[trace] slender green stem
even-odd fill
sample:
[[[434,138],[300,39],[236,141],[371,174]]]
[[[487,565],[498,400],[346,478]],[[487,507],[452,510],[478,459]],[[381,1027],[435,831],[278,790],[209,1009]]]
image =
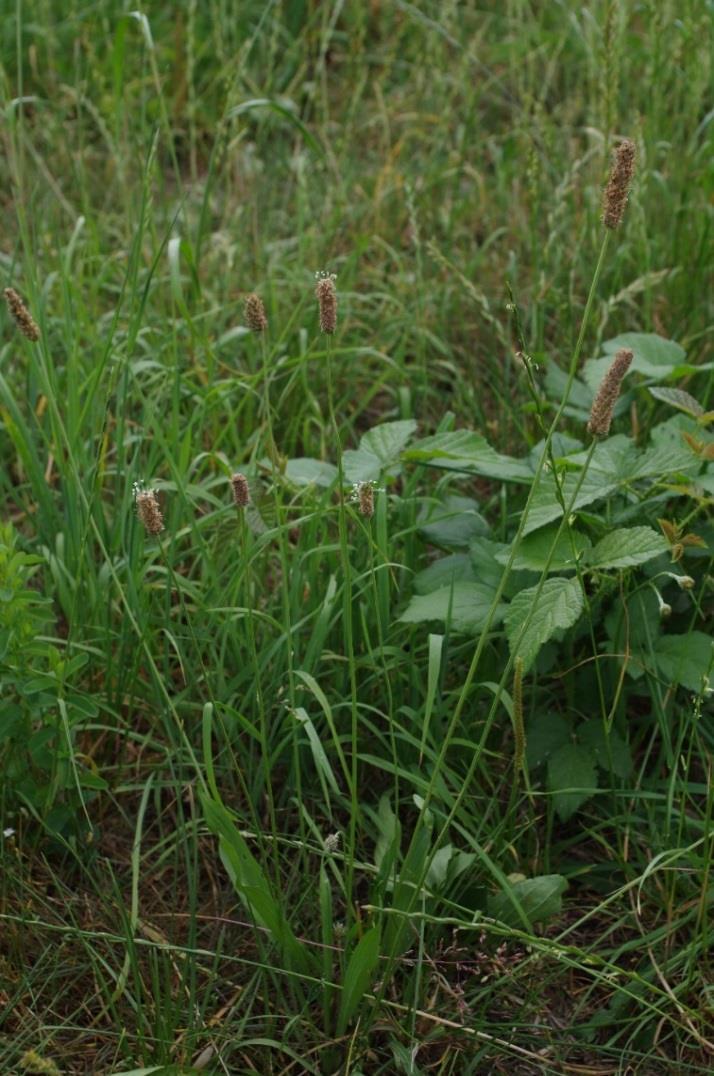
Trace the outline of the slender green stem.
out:
[[[349,901],[353,892],[354,866],[356,855],[356,840],[358,811],[359,807],[357,794],[358,780],[358,716],[356,670],[354,646],[352,576],[347,530],[347,516],[344,495],[344,478],[341,439],[335,411],[332,360],[332,339],[328,334],[326,352],[329,414],[334,435],[337,458],[338,518],[340,553],[343,582],[343,616],[344,638],[349,670],[351,719],[350,726],[351,765],[350,788],[350,817],[346,855],[347,863],[346,891]],[[353,908],[348,905],[348,916],[353,914]]]

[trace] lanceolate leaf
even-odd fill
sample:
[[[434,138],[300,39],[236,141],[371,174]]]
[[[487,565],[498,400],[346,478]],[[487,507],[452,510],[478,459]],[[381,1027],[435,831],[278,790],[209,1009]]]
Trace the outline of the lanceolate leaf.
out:
[[[546,580],[538,594],[538,587],[531,587],[516,595],[509,606],[504,619],[507,634],[512,654],[523,658],[524,672],[532,665],[542,645],[550,639],[556,631],[569,628],[578,620],[583,608],[583,596],[581,587],[577,578],[570,579],[557,578]]]
[[[587,556],[587,567],[601,569],[621,569],[641,564],[668,551],[669,546],[664,536],[648,526],[616,529],[599,541]]]
[[[380,932],[378,927],[372,927],[362,937],[351,956],[346,968],[337,1026],[337,1034],[342,1035],[357,1009],[365,992],[370,986],[379,960],[380,950]]]
[[[221,804],[204,795],[201,799],[208,828],[219,838],[221,858],[236,890],[257,923],[267,929],[289,967],[307,973],[312,967],[310,955],[302,943],[297,940],[287,921],[284,910],[273,895],[267,879],[227,809]]]
[[[511,883],[507,891],[490,896],[487,901],[487,909],[489,915],[515,927],[525,926],[523,919],[530,924],[541,922],[559,914],[562,907],[562,896],[568,885],[566,878],[557,875],[546,875]]]
[[[649,391],[652,396],[657,399],[667,403],[680,410],[695,417],[701,416],[704,412],[704,409],[695,398],[685,391],[680,389],[665,387],[650,387]]]

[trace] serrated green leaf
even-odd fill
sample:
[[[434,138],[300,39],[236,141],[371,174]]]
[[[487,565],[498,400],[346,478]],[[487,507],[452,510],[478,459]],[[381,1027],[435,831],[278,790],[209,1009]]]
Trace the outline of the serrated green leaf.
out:
[[[567,880],[560,875],[545,875],[510,883],[508,891],[490,895],[487,900],[487,911],[490,916],[514,927],[523,927],[523,916],[518,913],[520,909],[530,924],[541,922],[560,914],[562,907],[562,896],[568,886]]]
[[[558,714],[553,714],[545,712],[537,715],[528,725],[526,729],[526,757],[529,770],[535,769],[546,762],[551,755],[561,747],[570,741],[570,725]]]
[[[577,578],[568,580],[558,578],[546,580],[538,594],[538,587],[532,587],[518,593],[510,603],[504,618],[506,632],[513,657],[522,657],[525,672],[531,666],[541,646],[551,638],[556,631],[568,629],[578,620],[583,608],[583,598],[582,589]]]
[[[613,774],[625,780],[632,773],[632,760],[629,746],[614,728],[608,733],[601,719],[593,718],[582,723],[577,730],[577,737],[582,746],[592,753],[598,765],[608,772],[611,766]]]
[[[443,469],[495,478],[502,481],[531,482],[534,473],[528,462],[499,454],[488,443],[484,437],[470,430],[459,430],[437,434],[418,441],[401,455],[404,460],[425,464]]]
[[[692,416],[697,417],[704,414],[704,409],[698,401],[686,391],[674,388],[664,387],[650,387],[649,392],[654,398],[667,403],[676,408]]]
[[[432,544],[461,548],[467,547],[474,538],[486,535],[490,527],[478,510],[478,503],[472,498],[450,495],[440,504],[430,506],[427,512],[420,521],[420,533]]]
[[[597,775],[592,752],[581,746],[569,743],[557,750],[549,759],[547,785],[549,791],[553,793],[554,807],[562,821],[567,821],[583,803],[587,801],[597,788]]]
[[[285,471],[287,478],[296,485],[304,486],[313,485],[328,488],[336,481],[338,473],[336,466],[331,463],[311,458],[297,458],[288,460]]]
[[[642,564],[668,551],[668,543],[662,534],[647,526],[639,526],[628,528],[619,528],[608,534],[597,543],[587,556],[587,567],[601,569],[622,569]]]
[[[671,684],[678,684],[697,694],[704,688],[706,694],[710,689],[710,680],[714,656],[714,644],[711,636],[699,631],[692,631],[681,635],[663,635],[658,639],[654,653],[656,665],[661,675]]]
[[[402,623],[422,623],[436,620],[449,623],[451,627],[459,631],[476,632],[483,628],[493,601],[494,593],[492,588],[480,583],[456,582],[451,586],[443,586],[426,594],[415,595],[410,601],[406,609],[399,619]],[[503,615],[503,607],[499,605],[494,616],[493,625],[499,623]]]
[[[519,544],[513,564],[515,570],[543,571],[548,560],[557,534],[557,526],[543,528],[526,536]],[[574,570],[576,566],[575,557],[585,552],[590,546],[590,538],[573,530],[570,534],[564,529],[558,538],[549,568],[550,572]],[[510,554],[510,546],[495,553],[495,559],[502,565],[507,564]]]
[[[384,467],[398,461],[400,454],[417,428],[417,423],[413,420],[400,420],[380,424],[372,428],[361,437],[359,449],[370,453],[379,459]]]

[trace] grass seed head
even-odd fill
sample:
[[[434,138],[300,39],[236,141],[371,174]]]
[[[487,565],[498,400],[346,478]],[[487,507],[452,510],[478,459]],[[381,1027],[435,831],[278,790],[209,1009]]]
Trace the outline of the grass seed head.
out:
[[[635,158],[635,145],[630,139],[623,139],[616,148],[610,175],[604,193],[602,219],[606,227],[610,229],[618,228],[622,220],[634,172]]]
[[[263,333],[267,328],[268,322],[263,302],[259,296],[255,293],[249,293],[244,302],[244,317],[246,324],[251,331],[255,333]]]
[[[367,518],[371,518],[374,514],[374,489],[372,483],[368,482],[363,482],[359,484],[358,492],[359,496],[359,511],[361,515]]]
[[[246,476],[242,473],[238,472],[231,475],[231,481],[235,505],[240,509],[246,507],[250,499],[248,482]]]
[[[617,351],[610,367],[603,379],[593,402],[587,428],[589,433],[596,437],[606,437],[609,432],[615,405],[619,396],[622,381],[630,366],[633,358],[633,351],[624,348]]]
[[[141,490],[135,494],[135,500],[138,518],[149,535],[156,536],[160,534],[164,528],[163,518],[155,491],[151,490]]]
[[[40,333],[39,328],[30,313],[27,307],[17,292],[11,287],[4,288],[4,294],[9,310],[22,334],[28,339],[33,342],[39,341]]]
[[[337,315],[337,296],[335,286],[335,274],[318,273],[315,293],[318,300],[320,328],[323,333],[332,334],[336,331]]]

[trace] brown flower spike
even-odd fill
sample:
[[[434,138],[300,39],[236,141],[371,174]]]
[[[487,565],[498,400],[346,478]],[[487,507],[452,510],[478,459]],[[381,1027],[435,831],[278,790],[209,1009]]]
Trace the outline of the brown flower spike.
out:
[[[137,493],[135,498],[138,518],[149,535],[155,536],[161,533],[164,528],[163,518],[156,494],[153,490],[144,490]]]
[[[267,329],[268,323],[264,305],[260,297],[255,293],[249,293],[244,302],[244,316],[246,324],[251,331],[255,333],[262,333]]]
[[[616,148],[613,162],[608,182],[603,195],[603,204],[602,221],[608,229],[617,229],[622,221],[634,172],[635,156],[635,145],[630,139],[624,139]]]
[[[249,503],[249,490],[247,478],[243,473],[236,473],[231,476],[231,482],[233,490],[233,496],[236,507],[243,508]]]
[[[615,405],[619,396],[622,381],[630,366],[633,358],[633,352],[629,349],[621,349],[616,352],[613,362],[603,379],[593,402],[587,429],[594,437],[606,437],[609,432]]]
[[[360,482],[357,489],[359,509],[360,514],[364,517],[371,518],[374,514],[374,488],[371,482]]]
[[[10,311],[21,333],[32,342],[39,340],[40,334],[39,328],[30,313],[20,296],[12,287],[6,287],[3,293]]]
[[[336,331],[337,311],[337,297],[333,275],[320,275],[317,281],[315,293],[318,300],[320,328],[324,334],[332,334]]]

